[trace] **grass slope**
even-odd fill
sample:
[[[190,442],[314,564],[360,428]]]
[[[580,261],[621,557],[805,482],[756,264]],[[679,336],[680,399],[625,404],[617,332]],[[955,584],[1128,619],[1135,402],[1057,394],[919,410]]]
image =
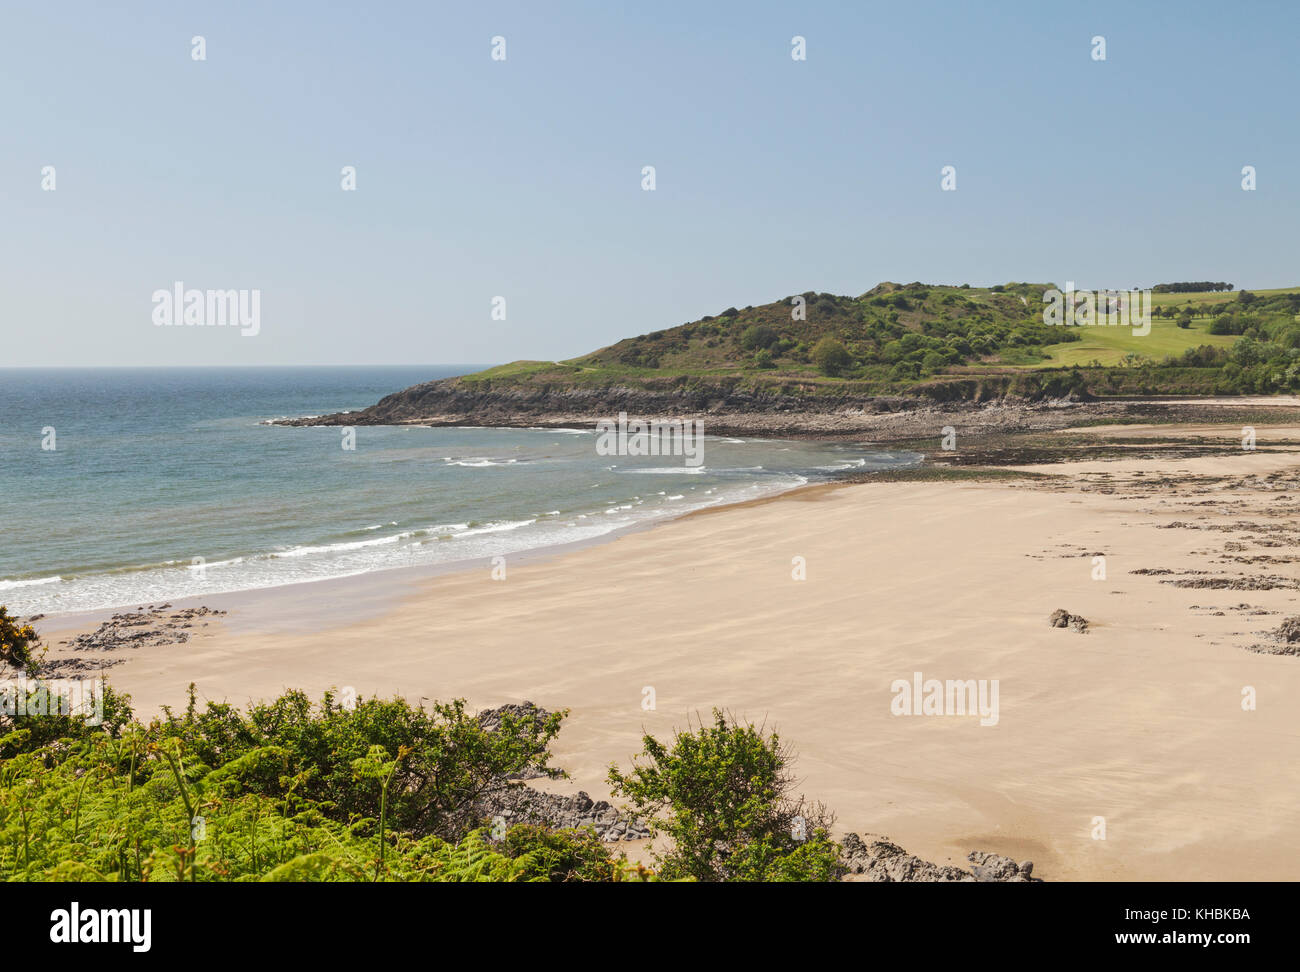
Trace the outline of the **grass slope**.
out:
[[[1189,349],[1204,345],[1227,347],[1237,340],[1236,335],[1215,335],[1209,333],[1210,318],[1194,319],[1191,327],[1184,329],[1178,327],[1174,320],[1153,318],[1150,333],[1143,336],[1134,335],[1131,328],[1102,326],[1081,329],[1082,340],[1071,343],[1047,348],[1047,363],[1054,366],[1089,365],[1095,360],[1106,366],[1119,365],[1126,355],[1135,354],[1154,359],[1178,355]]]

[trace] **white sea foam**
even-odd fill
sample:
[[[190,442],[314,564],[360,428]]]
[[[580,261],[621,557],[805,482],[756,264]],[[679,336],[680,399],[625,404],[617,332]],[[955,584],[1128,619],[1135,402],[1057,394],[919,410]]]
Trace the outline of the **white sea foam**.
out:
[[[452,457],[443,457],[446,465],[473,468],[480,468],[511,465],[518,464],[521,460],[514,458],[464,457],[460,458]]]
[[[730,490],[688,501],[686,493],[659,494],[659,503],[639,507],[635,501],[622,502],[591,514],[572,514],[566,519],[538,517],[443,524],[361,540],[297,545],[286,550],[232,558],[206,564],[203,572],[194,571],[188,559],[178,561],[175,566],[155,567],[78,578],[76,583],[54,586],[60,577],[21,581],[0,581],[0,588],[45,584],[50,594],[24,598],[17,608],[20,613],[75,611],[149,603],[242,590],[271,588],[307,581],[351,576],[390,567],[470,560],[566,542],[590,540],[642,522],[730,501],[746,491],[739,482]],[[766,491],[779,491],[804,480],[793,478],[774,478],[756,486]],[[445,544],[427,542],[439,537],[449,540]]]
[[[439,535],[466,530],[470,528],[468,523],[456,523],[454,524],[442,524],[430,527],[419,531],[415,531],[416,534],[432,534]]]
[[[820,471],[838,472],[856,468],[863,468],[866,464],[865,458],[859,458],[855,459],[849,459],[836,463],[814,467]]]
[[[667,475],[702,475],[708,472],[716,472],[704,466],[690,467],[682,466],[680,467],[657,467],[629,468],[618,470],[624,474]]]
[[[315,554],[329,554],[391,544],[414,536],[412,531],[363,541],[358,541],[321,545],[304,545],[273,553],[268,556],[279,558],[286,558],[307,556]]]
[[[515,530],[535,524],[537,519],[528,519],[528,520],[491,523],[469,529],[458,535],[457,539],[491,533],[496,533]]]
[[[0,580],[0,590],[6,590],[47,585],[61,582],[63,580],[62,576],[53,576],[51,577],[23,580]]]

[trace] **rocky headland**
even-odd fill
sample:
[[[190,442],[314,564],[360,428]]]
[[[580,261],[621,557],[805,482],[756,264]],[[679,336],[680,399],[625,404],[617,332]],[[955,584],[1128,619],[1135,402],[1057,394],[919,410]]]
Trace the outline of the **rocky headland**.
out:
[[[268,424],[291,426],[356,426],[389,425],[516,427],[582,427],[623,413],[642,419],[700,419],[708,434],[830,439],[840,437],[868,438],[883,444],[939,435],[944,426],[954,426],[964,436],[1033,434],[1093,424],[1196,423],[1235,421],[1240,415],[1259,413],[1279,421],[1296,415],[1294,403],[1282,400],[1269,404],[1245,400],[1094,399],[1071,393],[1061,396],[1008,394],[1001,386],[977,379],[948,381],[908,396],[880,396],[852,387],[797,380],[757,383],[734,377],[703,379],[680,377],[604,385],[536,381],[510,382],[448,378],[419,384],[384,397],[377,403],[361,410],[271,420]]]

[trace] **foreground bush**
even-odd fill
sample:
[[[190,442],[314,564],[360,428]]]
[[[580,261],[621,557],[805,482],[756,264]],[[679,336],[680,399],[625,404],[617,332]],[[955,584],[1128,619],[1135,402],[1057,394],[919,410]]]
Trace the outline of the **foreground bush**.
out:
[[[317,706],[303,692],[291,691],[269,703],[251,706],[245,715],[230,705],[211,703],[199,712],[192,696],[184,715],[176,716],[169,711],[158,732],[180,742],[204,764],[235,773],[248,791],[279,798],[292,795],[327,806],[330,817],[341,820],[376,812],[385,778],[371,763],[393,760],[387,788],[386,819],[397,828],[456,840],[480,823],[473,808],[482,795],[510,775],[533,772],[554,778],[563,774],[549,766],[548,745],[558,732],[565,713],[554,713],[541,720],[504,715],[496,732],[485,729],[460,700],[433,703],[427,711],[401,700],[363,699],[345,708],[329,692]],[[369,761],[360,771],[357,761]]]
[[[749,723],[739,723],[714,709],[713,724],[675,733],[670,745],[648,735],[643,738],[644,762],[625,774],[612,766],[608,777],[615,793],[628,797],[636,814],[650,820],[654,830],[670,837],[673,845],[658,857],[662,876],[710,881],[826,881],[840,878],[839,847],[827,837],[833,818],[821,804],[813,804],[791,794],[795,783],[788,770],[792,757],[775,732],[769,734]]]
[[[39,638],[33,626],[19,624],[17,619],[9,615],[5,607],[0,604],[0,663],[28,671],[34,671],[37,662],[33,650],[39,646]]]
[[[127,698],[111,694],[103,725],[91,725],[84,716],[7,716],[0,720],[0,876],[7,880],[148,881],[277,880],[300,881],[609,881],[650,879],[649,873],[615,857],[592,832],[522,826],[487,835],[475,801],[490,787],[506,785],[505,776],[533,769],[554,777],[545,748],[557,731],[562,714],[537,719],[501,716],[498,728],[486,730],[459,700],[425,709],[400,701],[363,700],[347,709],[327,695],[318,706],[296,691],[244,712],[213,702],[200,712],[192,695],[186,711],[145,725],[131,719]]]

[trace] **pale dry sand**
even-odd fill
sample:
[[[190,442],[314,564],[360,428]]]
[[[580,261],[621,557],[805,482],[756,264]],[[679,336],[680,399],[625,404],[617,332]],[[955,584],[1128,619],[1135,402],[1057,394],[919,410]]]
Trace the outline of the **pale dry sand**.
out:
[[[183,702],[186,683],[196,682],[201,696],[241,703],[297,686],[316,694],[330,685],[414,699],[464,697],[477,707],[524,699],[572,712],[553,750],[573,778],[562,787],[606,797],[605,770],[612,761],[626,767],[643,730],[662,735],[717,705],[777,728],[796,749],[803,790],[838,812],[837,830],[885,834],[921,858],[958,863],[977,847],[1033,861],[1045,879],[1300,879],[1300,657],[1254,654],[1242,648],[1299,610],[1296,590],[1250,591],[1181,589],[1129,572],[1146,567],[1297,576],[1294,563],[1246,565],[1222,561],[1225,541],[1244,542],[1247,554],[1294,558],[1294,541],[1260,548],[1258,530],[1161,529],[1164,524],[1296,523],[1277,481],[1248,478],[1297,468],[1295,453],[1258,452],[1211,458],[1082,463],[1039,467],[1056,481],[872,484],[807,490],[778,499],[694,516],[554,558],[511,567],[506,581],[493,581],[487,567],[427,580],[377,615],[347,626],[323,622],[292,634],[230,625],[180,646],[135,654],[109,674],[144,713]],[[939,679],[999,679],[1001,717],[995,727],[962,716],[892,716],[890,683],[918,671]],[[1058,606],[1092,621],[1089,634],[1048,627],[1047,617]],[[329,614],[347,610],[347,588],[333,587]],[[1106,554],[1107,580],[1093,580],[1092,553]],[[1256,712],[1241,708],[1246,685],[1259,693]],[[792,580],[794,557],[806,558],[807,580]],[[1232,608],[1242,602],[1278,613],[1254,616]],[[646,686],[656,693],[657,709],[641,708]],[[1092,838],[1097,817],[1105,817],[1106,840]]]

